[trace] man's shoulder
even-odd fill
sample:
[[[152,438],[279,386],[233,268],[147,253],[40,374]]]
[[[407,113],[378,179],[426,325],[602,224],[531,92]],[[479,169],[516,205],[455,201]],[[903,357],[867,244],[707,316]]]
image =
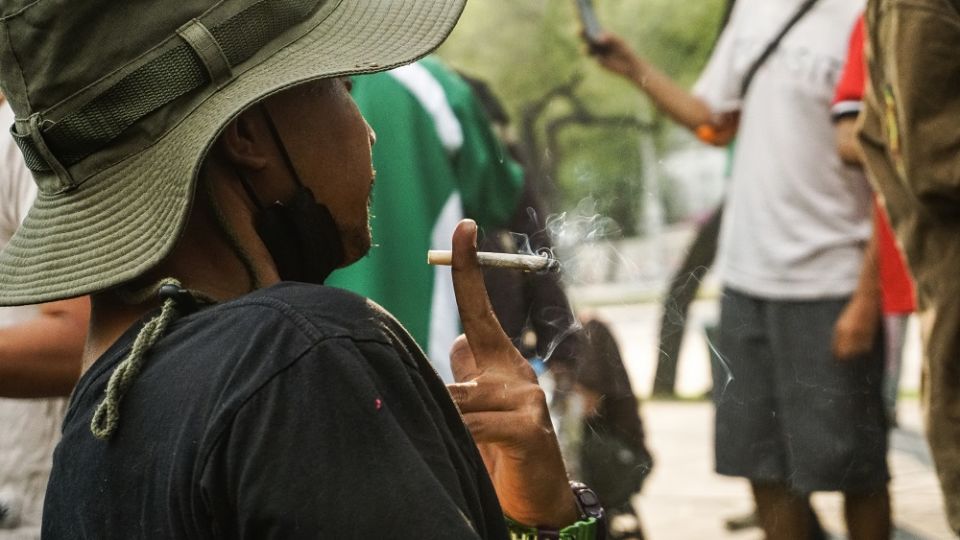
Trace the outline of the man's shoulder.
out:
[[[138,382],[140,389],[148,386],[168,394],[172,381],[176,381],[174,391],[186,401],[197,400],[211,403],[212,410],[219,410],[228,416],[251,397],[261,392],[269,382],[278,380],[280,375],[296,373],[298,378],[315,381],[328,378],[331,371],[347,366],[365,366],[373,363],[384,366],[406,365],[415,368],[417,352],[410,347],[411,340],[403,329],[386,311],[367,299],[344,290],[299,283],[280,283],[201,311],[177,321],[172,328],[152,350],[151,360]]]
[[[158,352],[171,353],[174,357],[187,355],[193,358],[205,358],[197,369],[232,372],[250,370],[267,374],[297,360],[309,350],[319,348],[323,342],[379,343],[388,348],[397,348],[397,344],[404,342],[405,330],[385,310],[366,298],[341,289],[300,283],[284,282],[205,309],[176,321],[158,347]]]
[[[343,336],[356,336],[368,339],[383,335],[383,327],[397,324],[392,316],[373,301],[349,291],[337,288],[294,282],[282,282],[216,307],[217,318],[225,317],[245,327],[262,327],[267,326],[290,327],[315,339]]]

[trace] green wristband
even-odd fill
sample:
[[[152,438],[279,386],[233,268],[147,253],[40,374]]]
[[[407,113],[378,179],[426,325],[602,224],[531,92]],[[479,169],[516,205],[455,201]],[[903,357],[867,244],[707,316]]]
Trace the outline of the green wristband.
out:
[[[591,516],[583,520],[578,521],[560,530],[559,535],[560,540],[595,540],[596,536],[598,523],[596,519]],[[510,534],[511,540],[540,540],[537,528],[525,525],[517,522],[504,515]]]

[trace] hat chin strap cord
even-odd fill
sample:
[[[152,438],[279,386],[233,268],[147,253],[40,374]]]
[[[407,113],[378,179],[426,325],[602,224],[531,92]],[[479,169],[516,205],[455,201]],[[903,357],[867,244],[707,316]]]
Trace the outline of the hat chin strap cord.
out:
[[[120,402],[141,371],[148,351],[163,335],[169,325],[180,315],[188,314],[199,309],[198,300],[205,303],[213,303],[212,299],[201,293],[183,288],[180,282],[173,278],[165,278],[148,289],[150,295],[155,291],[162,300],[162,307],[160,313],[146,322],[137,335],[129,353],[114,369],[108,382],[104,397],[94,413],[90,426],[92,434],[102,440],[109,440],[118,427]],[[148,295],[143,295],[133,303],[145,300]]]
[[[146,289],[146,293],[130,295],[124,299],[134,304],[143,302],[155,291],[163,301],[160,313],[146,322],[137,335],[129,353],[114,369],[108,382],[104,397],[94,413],[90,426],[92,434],[102,440],[109,440],[118,427],[120,402],[142,369],[147,352],[163,335],[169,325],[181,314],[189,314],[199,309],[197,299],[206,303],[214,303],[213,299],[196,291],[185,289],[177,279],[171,277],[162,279],[154,285]],[[302,183],[273,120],[265,105],[261,102],[260,107],[272,136],[278,146],[288,171],[297,185],[303,187]],[[257,207],[262,210],[263,206],[252,187],[242,173],[237,169],[237,174],[244,188]],[[251,266],[251,274],[255,281],[255,275]]]

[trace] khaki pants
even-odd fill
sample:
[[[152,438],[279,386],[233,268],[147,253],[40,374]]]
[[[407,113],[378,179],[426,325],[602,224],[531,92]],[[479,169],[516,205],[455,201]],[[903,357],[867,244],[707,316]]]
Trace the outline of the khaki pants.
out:
[[[870,81],[860,135],[868,170],[883,200],[916,281],[923,332],[925,357],[923,394],[928,438],[941,484],[951,527],[960,535],[960,91],[960,0],[869,0],[867,15],[869,41]]]

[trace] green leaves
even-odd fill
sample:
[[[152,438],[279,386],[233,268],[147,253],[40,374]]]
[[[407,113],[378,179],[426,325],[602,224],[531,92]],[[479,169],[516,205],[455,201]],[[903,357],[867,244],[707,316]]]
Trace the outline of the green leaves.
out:
[[[573,0],[524,0],[516,2],[471,1],[457,27],[439,53],[454,68],[487,81],[511,114],[513,136],[526,148],[533,180],[540,183],[552,213],[572,208],[585,196],[592,196],[598,203],[598,210],[617,220],[626,234],[637,233],[644,183],[639,137],[653,137],[660,158],[671,149],[667,130],[676,129],[667,122],[654,122],[654,111],[636,88],[601,69],[587,54],[579,35],[579,25]],[[692,85],[704,64],[718,32],[725,0],[701,0],[697,2],[677,2],[673,0],[595,0],[598,17],[603,27],[624,37],[642,54],[687,86]]]

